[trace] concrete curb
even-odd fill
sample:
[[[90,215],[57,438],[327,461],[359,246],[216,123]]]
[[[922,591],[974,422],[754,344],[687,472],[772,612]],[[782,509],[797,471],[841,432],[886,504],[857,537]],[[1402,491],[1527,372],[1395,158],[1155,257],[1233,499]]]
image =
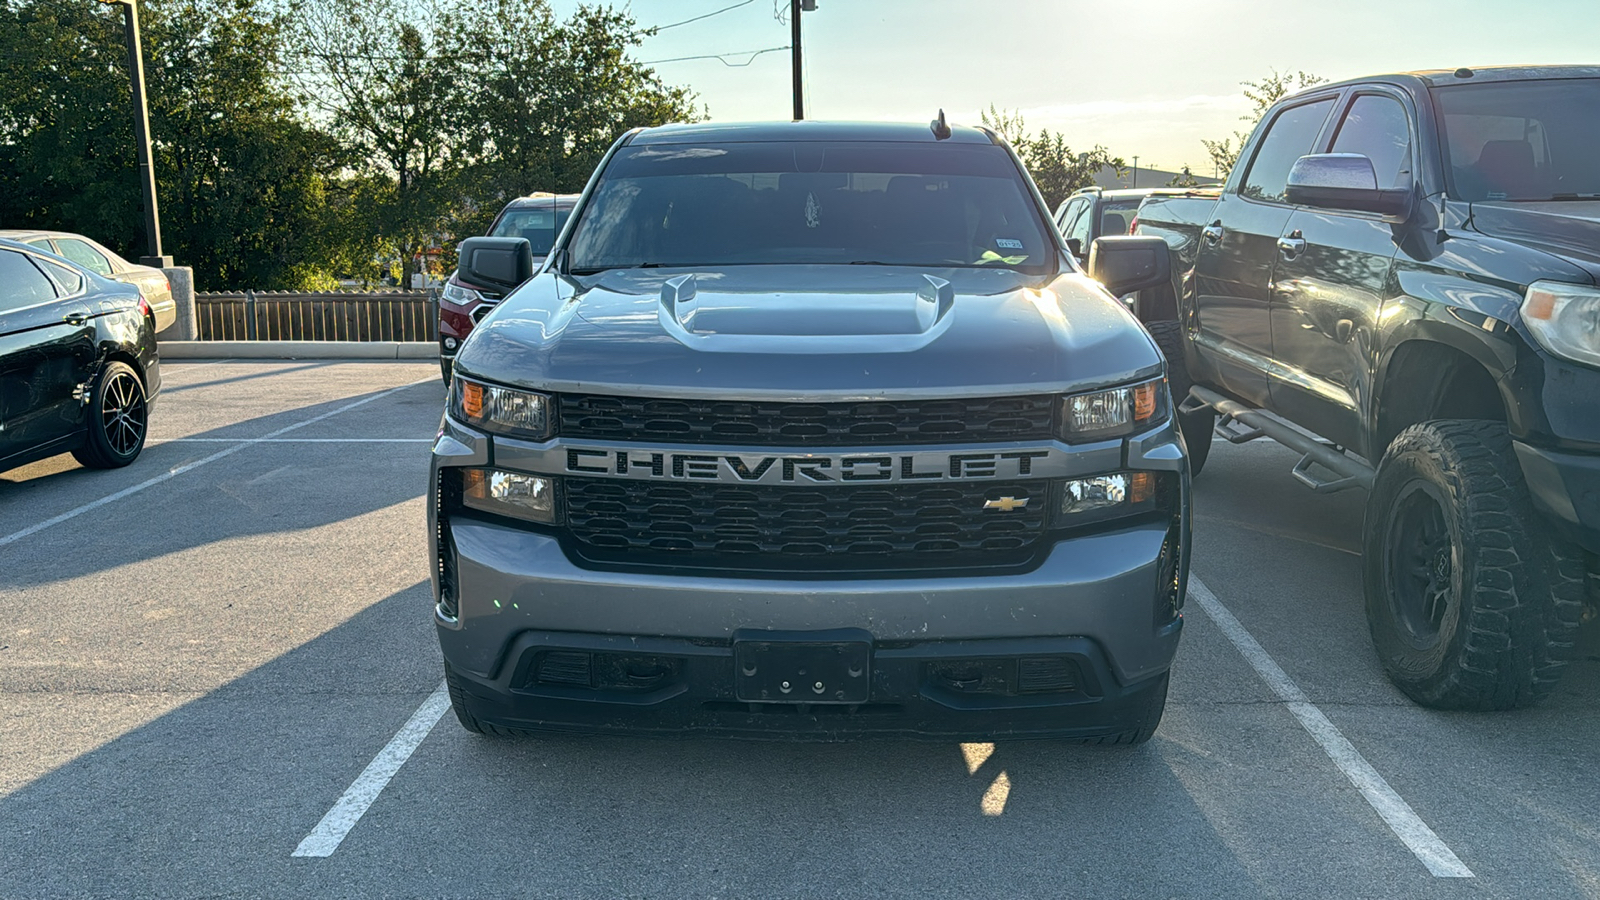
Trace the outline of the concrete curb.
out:
[[[158,341],[158,349],[161,359],[325,359],[437,360],[439,346],[433,342],[281,341]]]

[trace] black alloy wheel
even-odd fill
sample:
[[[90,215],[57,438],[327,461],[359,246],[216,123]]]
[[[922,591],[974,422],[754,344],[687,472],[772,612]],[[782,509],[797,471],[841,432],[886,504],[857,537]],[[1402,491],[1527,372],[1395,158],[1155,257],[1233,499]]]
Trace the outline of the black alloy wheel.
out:
[[[72,453],[80,463],[91,468],[118,468],[132,463],[143,449],[148,427],[148,405],[142,381],[131,367],[121,361],[112,361],[106,365],[91,395],[87,437],[84,446]]]
[[[1394,616],[1416,649],[1423,650],[1436,645],[1447,613],[1456,613],[1452,606],[1458,591],[1453,579],[1459,568],[1457,544],[1445,519],[1442,500],[1436,487],[1425,481],[1414,481],[1407,485],[1389,512],[1388,538],[1384,552],[1385,581],[1390,585],[1389,598]]]

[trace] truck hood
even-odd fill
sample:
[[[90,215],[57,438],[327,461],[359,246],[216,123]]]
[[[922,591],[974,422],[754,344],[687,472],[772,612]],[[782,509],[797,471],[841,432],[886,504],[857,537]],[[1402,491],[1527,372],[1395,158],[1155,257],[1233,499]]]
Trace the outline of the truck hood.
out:
[[[474,331],[457,356],[456,370],[496,382],[545,390],[652,396],[837,400],[925,396],[962,396],[1079,390],[1158,375],[1163,364],[1154,345],[1123,306],[1085,276],[1074,272],[1043,279],[1000,270],[846,266],[743,266],[709,270],[680,269],[616,270],[578,279],[542,273],[510,295]]]
[[[1600,275],[1600,200],[1550,202],[1480,202],[1472,204],[1472,227],[1485,234],[1518,243],[1563,257],[1581,266],[1593,277]]]

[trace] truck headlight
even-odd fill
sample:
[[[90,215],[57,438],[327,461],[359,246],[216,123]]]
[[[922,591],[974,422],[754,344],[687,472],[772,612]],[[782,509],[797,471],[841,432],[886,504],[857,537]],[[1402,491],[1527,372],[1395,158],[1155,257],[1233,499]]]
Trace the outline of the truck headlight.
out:
[[[1087,478],[1068,480],[1062,485],[1058,525],[1065,527],[1106,519],[1140,514],[1157,508],[1157,474],[1149,471],[1110,473]]]
[[[484,299],[479,291],[464,286],[453,280],[448,280],[445,285],[442,292],[442,299],[457,305],[463,306],[479,302]]]
[[[1555,356],[1572,362],[1600,367],[1600,289],[1561,282],[1539,281],[1529,286],[1521,310],[1524,323],[1538,343]]]
[[[453,380],[450,407],[452,416],[463,423],[497,434],[541,440],[551,437],[550,397],[546,394],[509,389],[481,383],[458,376]]]
[[[1164,418],[1166,393],[1160,378],[1136,385],[1067,396],[1062,401],[1062,418],[1064,437],[1069,440],[1075,437],[1108,438],[1131,434]]]
[[[462,505],[475,510],[540,523],[554,523],[556,515],[554,482],[547,477],[482,468],[461,469],[462,485]]]

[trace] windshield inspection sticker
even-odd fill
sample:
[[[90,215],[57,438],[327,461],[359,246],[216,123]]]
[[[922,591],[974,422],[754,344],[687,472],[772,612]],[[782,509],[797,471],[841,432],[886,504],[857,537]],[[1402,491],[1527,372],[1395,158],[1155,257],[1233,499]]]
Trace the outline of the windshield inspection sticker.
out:
[[[996,247],[1003,250],[1022,250],[1024,247],[1023,242],[1019,240],[1006,238],[996,238],[995,243]]]

